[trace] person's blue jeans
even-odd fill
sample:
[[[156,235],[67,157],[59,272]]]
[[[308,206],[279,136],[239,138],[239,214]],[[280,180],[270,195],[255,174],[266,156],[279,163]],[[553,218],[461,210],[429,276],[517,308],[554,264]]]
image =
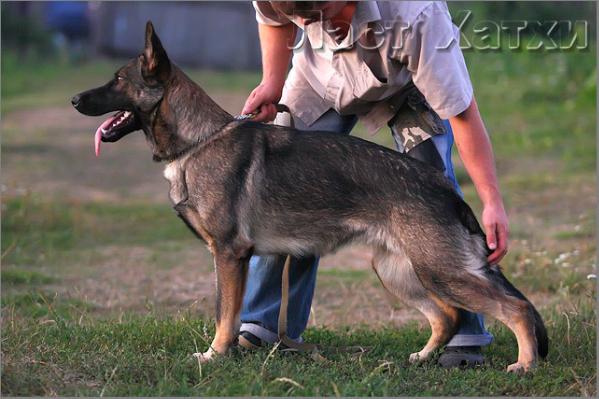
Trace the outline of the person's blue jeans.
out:
[[[269,343],[277,340],[278,319],[281,296],[281,278],[285,256],[254,256],[250,259],[248,278],[241,314],[241,331],[248,331]],[[287,334],[291,338],[299,340],[308,323],[316,279],[319,257],[292,258],[290,273]],[[492,342],[493,336],[485,330],[483,316],[460,310],[460,324],[458,332],[449,342],[447,346],[485,346]],[[325,131],[333,131],[348,135],[357,122],[356,116],[342,116],[333,110],[329,110],[312,125],[307,127],[298,117],[294,121],[297,128],[302,130]],[[458,192],[462,194],[455,176],[451,159],[451,151],[453,144],[453,135],[449,123],[445,120],[447,130],[445,134],[433,136],[432,140],[444,163],[446,176],[453,182]]]

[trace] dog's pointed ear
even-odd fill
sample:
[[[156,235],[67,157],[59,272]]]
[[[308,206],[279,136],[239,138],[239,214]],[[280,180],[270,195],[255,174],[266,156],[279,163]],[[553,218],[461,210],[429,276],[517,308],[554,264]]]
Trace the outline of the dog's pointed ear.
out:
[[[171,69],[171,64],[159,38],[158,37],[150,20],[146,23],[145,40],[145,47],[142,56],[142,76],[149,82],[163,82],[167,80],[170,75]]]

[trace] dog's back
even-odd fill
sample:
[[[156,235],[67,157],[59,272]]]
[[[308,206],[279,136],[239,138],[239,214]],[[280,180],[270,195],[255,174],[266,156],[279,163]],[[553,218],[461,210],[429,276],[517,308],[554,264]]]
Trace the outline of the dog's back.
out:
[[[404,235],[404,244],[413,241],[426,243],[450,228],[467,231],[460,217],[464,203],[443,174],[425,164],[391,150],[357,138],[328,132],[301,132],[294,129],[251,122],[243,122],[229,128],[200,147],[186,162],[186,169],[192,168],[195,172],[188,183],[189,190],[197,190],[191,196],[201,202],[211,201],[197,206],[204,209],[215,207],[216,198],[201,195],[206,187],[228,187],[222,196],[233,200],[237,205],[234,210],[240,228],[255,245],[255,250],[260,253],[324,254],[351,240],[361,237],[370,241],[388,233],[397,226],[402,227],[392,235]]]

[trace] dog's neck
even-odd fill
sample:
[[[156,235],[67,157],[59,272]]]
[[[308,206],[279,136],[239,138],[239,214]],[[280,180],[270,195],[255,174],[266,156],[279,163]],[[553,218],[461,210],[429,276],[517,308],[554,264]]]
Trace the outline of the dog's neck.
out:
[[[205,93],[203,89],[194,82],[178,68],[174,66],[174,70],[169,83],[166,88],[162,102],[158,107],[156,115],[152,123],[152,132],[154,152],[154,160],[159,161],[165,161],[174,160],[222,129],[226,125],[235,119],[224,110]]]

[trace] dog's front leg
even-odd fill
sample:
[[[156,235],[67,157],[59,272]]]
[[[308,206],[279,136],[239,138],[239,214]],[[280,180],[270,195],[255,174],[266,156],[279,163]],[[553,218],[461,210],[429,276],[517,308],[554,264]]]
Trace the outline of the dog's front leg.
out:
[[[216,333],[213,341],[209,349],[202,354],[196,354],[202,362],[208,361],[217,354],[224,354],[235,342],[237,338],[240,324],[240,314],[247,276],[248,264],[248,258],[240,258],[228,253],[215,253],[215,266],[217,279],[216,320]]]

